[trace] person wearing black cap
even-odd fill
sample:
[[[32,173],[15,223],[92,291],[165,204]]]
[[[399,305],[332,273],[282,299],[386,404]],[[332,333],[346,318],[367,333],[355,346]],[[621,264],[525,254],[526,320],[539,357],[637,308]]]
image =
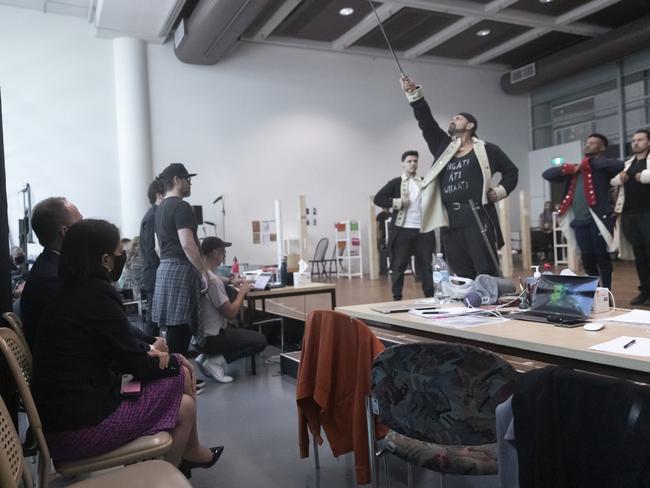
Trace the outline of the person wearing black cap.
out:
[[[228,326],[228,322],[236,318],[242,306],[247,293],[251,290],[251,284],[243,282],[239,285],[239,289],[235,299],[231,302],[226,291],[225,283],[219,279],[216,283],[210,283],[207,290],[201,294],[199,301],[199,318],[196,338],[199,346],[203,352],[196,360],[206,374],[211,376],[221,383],[228,383],[233,381],[232,377],[225,374],[223,366],[237,359],[262,352],[266,346],[266,340],[264,336],[256,331]],[[226,248],[231,246],[230,242],[225,242],[219,238],[210,236],[204,239],[201,245],[201,251],[205,265],[209,269],[214,270],[226,261]]]
[[[197,174],[190,174],[181,163],[172,163],[162,171],[159,177],[165,188],[165,197],[156,211],[155,225],[160,247],[160,264],[157,270],[151,319],[161,327],[166,327],[166,337],[169,350],[174,353],[186,354],[192,335],[196,328],[198,317],[198,301],[200,290],[207,288],[208,283],[218,281],[216,275],[206,267],[200,253],[196,220],[191,205],[182,199],[191,194],[191,178]]]
[[[504,243],[494,203],[504,198],[516,187],[518,180],[518,169],[501,149],[494,144],[480,140],[476,135],[478,121],[471,113],[462,112],[452,117],[447,134],[436,122],[423,95],[422,88],[405,76],[401,79],[401,83],[429,149],[434,157],[434,163],[422,180],[422,226],[419,232],[428,232],[440,227],[447,227],[440,233],[447,261],[452,272],[459,276],[473,279],[479,274],[499,275],[499,270],[491,257]],[[481,221],[481,228],[477,225],[471,208],[471,199]],[[498,185],[492,186],[492,175],[497,172],[502,175]],[[484,231],[493,253],[488,249],[483,238]]]

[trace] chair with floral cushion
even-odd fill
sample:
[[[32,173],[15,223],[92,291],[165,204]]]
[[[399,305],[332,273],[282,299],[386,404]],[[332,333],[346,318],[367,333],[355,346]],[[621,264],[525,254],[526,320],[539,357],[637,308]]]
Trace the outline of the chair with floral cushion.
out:
[[[413,487],[412,464],[440,473],[442,483],[445,474],[466,475],[493,475],[498,473],[495,408],[512,394],[516,372],[510,364],[494,353],[468,345],[445,343],[417,343],[401,345],[386,349],[375,359],[371,375],[372,389],[367,406],[390,431],[383,439],[376,441],[369,427],[370,453],[390,453],[407,462],[408,487]],[[377,486],[377,468],[373,472],[373,486]]]

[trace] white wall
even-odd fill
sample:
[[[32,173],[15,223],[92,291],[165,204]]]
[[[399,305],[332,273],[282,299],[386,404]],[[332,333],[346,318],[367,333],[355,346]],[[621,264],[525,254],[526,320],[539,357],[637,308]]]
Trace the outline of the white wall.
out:
[[[217,195],[225,194],[227,204],[226,237],[237,244],[230,254],[248,262],[274,262],[274,247],[252,244],[251,219],[273,219],[273,199],[283,200],[285,236],[298,236],[298,194],[306,193],[308,206],[318,208],[318,226],[309,228],[312,245],[322,236],[332,239],[334,221],[360,218],[366,239],[368,196],[375,193],[387,180],[400,174],[400,153],[414,147],[421,152],[421,174],[430,166],[432,160],[400,88],[395,68],[390,60],[269,46],[245,44],[223,62],[211,67],[184,65],[175,58],[171,46],[149,46],[149,55],[154,163],[158,171],[171,161],[181,161],[200,175],[193,180],[193,203],[204,205],[204,219],[217,220],[220,206],[209,204]],[[403,65],[415,81],[422,83],[435,115],[446,126],[450,116],[460,111],[471,111],[479,119],[479,135],[500,145],[520,167],[526,167],[529,139],[527,98],[505,96],[498,86],[499,75],[493,72],[409,63]],[[512,204],[513,221],[518,229],[518,205]],[[526,172],[519,181],[526,182]]]
[[[2,94],[9,219],[12,237],[17,244],[17,220],[22,214],[22,198],[17,192],[28,182],[32,185],[34,203],[48,196],[65,196],[78,206],[84,216],[99,216],[117,222],[120,214],[118,178],[116,160],[116,134],[112,66],[112,47],[110,42],[97,40],[88,24],[81,19],[42,14],[34,11],[0,6],[0,87]]]
[[[306,194],[308,206],[318,208],[318,226],[309,228],[312,242],[323,236],[333,238],[333,221],[354,218],[361,219],[365,239],[367,222],[367,197],[400,172],[399,157],[403,150],[414,148],[421,152],[421,173],[432,162],[401,89],[391,60],[278,47],[245,44],[223,62],[211,67],[185,65],[176,59],[171,46],[148,46],[154,165],[157,172],[171,161],[181,161],[200,176],[193,180],[191,203],[203,205],[205,219],[219,222],[218,206],[210,204],[217,195],[225,194],[227,210],[226,236],[237,244],[229,254],[249,262],[274,262],[274,246],[252,245],[251,220],[273,218],[273,199],[282,198],[286,238],[298,234],[298,194]],[[119,193],[111,41],[95,39],[91,27],[83,20],[0,6],[0,84],[3,94],[10,219],[14,230],[19,211],[17,191],[27,181],[33,184],[35,201],[50,195],[67,195],[86,216],[101,216],[119,224]],[[500,91],[496,72],[408,63],[404,67],[422,85],[437,117],[446,125],[449,117],[459,111],[471,111],[479,118],[479,135],[500,145],[524,171],[526,165],[529,138],[527,97],[508,97]],[[516,197],[512,204],[513,222],[518,223]],[[528,181],[523,171],[521,183]]]

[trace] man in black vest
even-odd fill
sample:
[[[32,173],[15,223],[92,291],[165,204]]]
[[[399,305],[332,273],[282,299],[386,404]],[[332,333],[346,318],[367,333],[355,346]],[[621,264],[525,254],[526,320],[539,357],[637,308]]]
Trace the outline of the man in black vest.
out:
[[[417,151],[406,151],[402,156],[402,175],[389,181],[375,196],[374,201],[375,205],[385,208],[393,208],[393,214],[390,222],[388,243],[391,265],[392,292],[394,300],[401,300],[404,278],[404,273],[413,254],[418,262],[418,270],[425,297],[434,297],[434,289],[432,271],[432,254],[435,249],[435,232],[421,232],[422,214],[421,182],[422,178],[417,176],[418,156]]]
[[[506,197],[516,187],[518,180],[518,169],[499,147],[476,138],[477,120],[473,115],[465,112],[456,115],[451,119],[448,134],[436,122],[422,92],[422,87],[415,84],[407,77],[402,77],[401,83],[429,149],[434,157],[434,163],[422,180],[422,232],[428,232],[440,227],[447,227],[441,232],[447,262],[452,272],[459,276],[473,279],[479,274],[500,275],[483,237],[484,232],[494,255],[504,243],[494,203]],[[481,227],[476,223],[469,200],[475,203],[481,223]],[[499,185],[491,186],[493,173],[502,173]]]

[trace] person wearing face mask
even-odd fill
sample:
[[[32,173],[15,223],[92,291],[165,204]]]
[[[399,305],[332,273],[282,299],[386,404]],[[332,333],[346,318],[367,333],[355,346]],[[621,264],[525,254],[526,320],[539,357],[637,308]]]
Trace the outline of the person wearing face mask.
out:
[[[182,356],[154,349],[136,338],[123,308],[121,297],[112,284],[120,277],[126,259],[117,227],[107,221],[86,219],[71,226],[60,248],[60,267],[61,287],[45,311],[50,323],[38,331],[33,356],[33,375],[31,385],[53,460],[70,461],[102,454],[118,448],[142,436],[168,430],[172,436],[172,446],[164,457],[188,475],[192,468],[208,468],[217,461],[224,447],[207,448],[199,443],[196,425],[195,381],[193,366]],[[122,377],[128,373],[141,384],[133,397],[126,398],[121,392]]]
[[[441,236],[446,260],[452,272],[459,276],[473,279],[479,274],[499,276],[500,272],[492,257],[504,243],[495,206],[496,202],[507,197],[516,187],[518,180],[518,169],[503,151],[496,145],[477,138],[477,119],[470,113],[462,112],[452,117],[447,133],[443,130],[434,118],[420,86],[404,75],[401,79],[402,87],[434,160],[433,164],[422,180],[422,232],[428,232],[442,226]],[[470,200],[472,200],[480,220],[480,228],[474,217]],[[494,173],[501,173],[499,184],[492,185]],[[485,245],[485,235],[491,250]]]
[[[44,250],[37,258],[28,275],[22,294],[20,304],[21,316],[25,336],[30,349],[34,346],[37,331],[42,327],[47,327],[51,322],[51,318],[45,314],[46,319],[42,320],[43,312],[55,294],[61,287],[61,280],[59,272],[60,252],[63,240],[70,227],[83,218],[77,208],[66,199],[62,197],[52,197],[39,202],[34,208],[32,214],[32,227]],[[132,332],[140,341],[144,342],[161,351],[167,351],[167,346],[164,338],[149,336],[136,327],[132,326]],[[123,268],[122,257],[117,264]]]
[[[229,299],[224,281],[220,280],[215,283],[210,283],[206,291],[201,294],[199,301],[199,319],[196,340],[203,353],[195,359],[204,372],[221,383],[228,383],[233,381],[232,377],[225,374],[223,366],[237,359],[262,352],[266,346],[265,336],[253,330],[232,327],[229,322],[236,318],[240,311],[246,296],[252,287],[250,283],[244,281],[240,282],[237,294],[232,301]],[[226,261],[226,248],[231,246],[230,242],[225,242],[217,237],[206,237],[201,244],[201,251],[206,267],[213,270]]]
[[[64,238],[70,226],[82,219],[80,212],[73,204],[63,197],[50,197],[40,202],[33,208],[31,225],[33,230],[44,249],[35,261],[27,277],[21,297],[20,310],[26,339],[29,346],[32,348],[43,311],[61,284],[58,274],[60,250]]]
[[[419,153],[411,149],[402,154],[402,175],[391,180],[378,191],[374,198],[374,204],[384,208],[393,208],[393,213],[389,226],[389,233],[388,246],[391,268],[392,292],[393,300],[401,300],[404,280],[404,274],[413,255],[415,255],[422,284],[422,289],[425,297],[434,297],[434,287],[432,273],[432,256],[436,246],[435,234],[433,230],[426,232],[422,232],[422,202],[421,193],[422,177],[417,175]]]

